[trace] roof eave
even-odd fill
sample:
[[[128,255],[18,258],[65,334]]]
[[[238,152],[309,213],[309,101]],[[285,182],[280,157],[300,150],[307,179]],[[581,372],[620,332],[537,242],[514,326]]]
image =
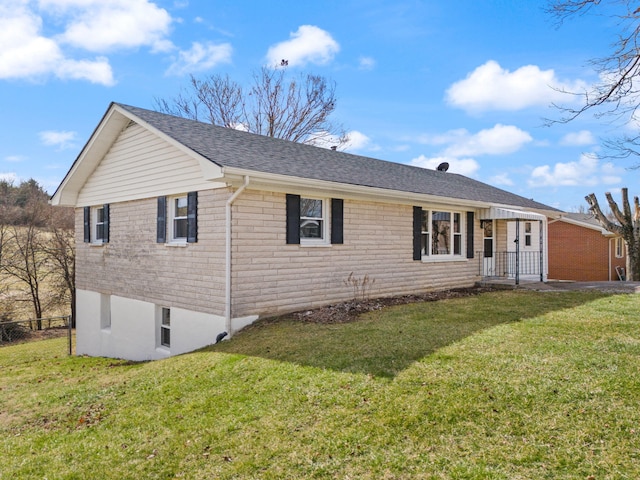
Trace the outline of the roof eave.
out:
[[[613,237],[618,236],[614,233],[608,231],[601,226],[594,224],[589,223],[567,217],[563,217],[558,220],[574,225],[600,232],[603,236],[608,237]]]
[[[518,206],[480,201],[402,191],[369,186],[335,182],[285,175],[269,173],[231,167],[222,167],[223,179],[233,186],[240,186],[244,181],[244,176],[250,176],[252,189],[262,188],[283,193],[293,193],[297,192],[310,194],[325,195],[334,192],[344,197],[348,197],[393,203],[437,204],[477,209],[485,209],[493,206],[537,212],[547,216],[557,216],[557,212],[530,209]]]

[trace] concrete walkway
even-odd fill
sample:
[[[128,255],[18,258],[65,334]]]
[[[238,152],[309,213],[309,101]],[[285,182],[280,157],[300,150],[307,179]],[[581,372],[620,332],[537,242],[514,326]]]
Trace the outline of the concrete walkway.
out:
[[[521,280],[519,285],[516,286],[514,279],[496,279],[482,282],[482,285],[496,287],[526,289],[540,291],[549,291],[596,290],[611,293],[640,293],[640,282],[605,281],[595,282],[553,281],[543,282],[527,280]]]

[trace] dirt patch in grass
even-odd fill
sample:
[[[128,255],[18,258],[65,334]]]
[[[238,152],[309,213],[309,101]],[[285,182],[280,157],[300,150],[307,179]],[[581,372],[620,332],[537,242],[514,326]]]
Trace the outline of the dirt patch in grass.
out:
[[[360,315],[369,312],[379,310],[385,307],[390,306],[421,302],[429,302],[452,298],[466,297],[495,290],[489,287],[468,287],[439,291],[427,292],[420,294],[412,294],[361,300],[356,299],[349,301],[294,313],[286,316],[304,322],[325,324],[344,323],[355,320]]]

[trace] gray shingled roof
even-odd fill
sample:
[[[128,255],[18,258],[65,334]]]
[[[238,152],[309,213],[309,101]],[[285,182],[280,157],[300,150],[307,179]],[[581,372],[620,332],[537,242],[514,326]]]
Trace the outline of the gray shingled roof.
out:
[[[212,125],[127,105],[116,104],[190,149],[222,167],[231,167],[253,171],[386,189],[458,199],[493,203],[537,210],[558,211],[554,208],[461,175],[433,170],[335,151]]]
[[[575,221],[583,223],[588,224],[602,228],[602,227],[598,220],[594,216],[593,214],[589,213],[583,213],[569,212],[564,215],[564,217]]]

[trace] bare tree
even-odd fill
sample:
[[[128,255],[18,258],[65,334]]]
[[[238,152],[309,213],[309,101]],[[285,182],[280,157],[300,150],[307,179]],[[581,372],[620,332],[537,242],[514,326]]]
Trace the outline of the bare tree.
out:
[[[251,86],[246,90],[227,75],[212,75],[201,80],[191,75],[189,87],[171,100],[155,98],[156,108],[162,112],[206,122],[225,127],[240,129],[259,134],[307,144],[344,146],[349,140],[342,126],[333,122],[330,117],[336,110],[335,84],[327,81],[324,77],[310,74],[302,74],[297,77],[289,77],[287,68],[262,68],[254,73]]]
[[[633,124],[639,122],[640,92],[638,87],[640,78],[640,52],[638,44],[640,37],[640,9],[635,0],[549,0],[548,11],[561,23],[573,17],[597,12],[606,6],[609,12],[616,11],[610,15],[618,21],[620,32],[612,47],[611,53],[601,58],[592,59],[591,63],[601,80],[583,92],[567,92],[582,98],[582,106],[578,108],[570,108],[555,105],[563,112],[562,118],[556,121],[567,123],[588,111],[593,112],[596,118],[610,117],[614,121],[620,121]],[[624,134],[620,137],[604,140],[603,145],[607,150],[606,157],[623,158],[640,156],[640,133],[638,134]],[[640,164],[636,164],[634,168],[639,168]]]
[[[614,200],[610,192],[606,192],[605,196],[615,220],[615,221],[610,220],[602,211],[598,203],[596,196],[592,193],[585,197],[586,201],[590,205],[590,209],[602,226],[608,231],[622,236],[627,246],[627,278],[636,281],[640,281],[640,204],[638,196],[634,196],[634,204],[632,210],[629,200],[627,188],[622,188],[622,211]]]
[[[54,208],[48,204],[48,195],[36,181],[32,179],[22,182],[17,186],[10,182],[0,181],[0,303],[0,314],[10,316],[19,302],[29,303],[36,318],[36,328],[42,328],[39,320],[49,308],[57,308],[70,302],[73,316],[74,311],[75,285],[74,222],[73,209]]]
[[[69,303],[71,308],[71,326],[75,329],[76,308],[75,263],[74,213],[72,208],[57,207],[52,210],[49,220],[47,229],[49,236],[48,241],[44,244],[43,251],[50,263],[53,286],[59,303]]]
[[[41,319],[47,305],[43,302],[42,291],[42,285],[48,274],[48,269],[44,268],[47,261],[41,250],[42,242],[42,234],[37,226],[11,226],[8,244],[9,252],[3,265],[4,271],[19,283],[26,287],[27,297],[33,308],[33,312],[36,319]],[[41,322],[37,321],[38,329],[41,329]]]

